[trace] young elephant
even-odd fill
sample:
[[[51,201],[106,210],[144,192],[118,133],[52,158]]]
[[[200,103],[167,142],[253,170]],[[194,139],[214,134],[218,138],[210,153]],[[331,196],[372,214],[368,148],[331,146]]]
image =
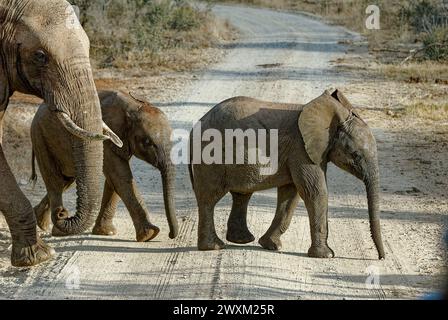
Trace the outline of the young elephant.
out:
[[[331,161],[339,167],[360,179],[365,183],[367,193],[371,232],[380,260],[385,258],[380,229],[379,210],[379,178],[376,143],[374,137],[366,123],[362,120],[342,93],[336,90],[333,94],[327,92],[305,106],[299,105],[270,103],[244,97],[232,98],[216,106],[200,120],[203,133],[206,129],[216,129],[224,138],[226,129],[235,130],[240,129],[268,130],[268,142],[273,129],[278,130],[278,171],[271,175],[261,175],[261,164],[190,164],[190,173],[199,208],[198,245],[199,250],[215,250],[223,248],[224,244],[217,236],[213,220],[214,208],[218,201],[229,191],[233,197],[233,204],[228,223],[227,241],[242,244],[252,242],[255,238],[248,229],[246,220],[248,203],[253,192],[278,187],[277,211],[269,229],[259,242],[264,249],[277,250],[281,248],[280,236],[288,229],[295,208],[300,198],[304,200],[309,216],[312,243],[308,253],[309,257],[324,258],[334,257],[334,251],[327,245],[328,231],[328,195],[326,179],[327,162]],[[190,137],[190,149],[194,151],[194,130]],[[223,158],[227,159],[226,148],[222,147]],[[248,150],[244,147],[244,159],[248,159]],[[238,146],[234,139],[233,150],[238,150]],[[207,143],[202,142],[202,152]]]
[[[104,142],[104,156],[103,171],[106,178],[101,208],[100,212],[93,230],[93,234],[100,235],[116,235],[116,229],[113,224],[113,220],[119,199],[123,200],[132,218],[136,232],[137,241],[144,242],[155,238],[161,230],[150,222],[148,212],[143,203],[132,174],[129,163],[132,155],[145,161],[160,170],[162,178],[165,209],[170,229],[170,238],[176,238],[178,231],[174,200],[175,170],[170,160],[171,140],[171,128],[167,119],[163,112],[144,101],[140,101],[128,95],[112,91],[104,91],[99,93],[104,122],[123,140],[123,147],[119,148],[112,143]],[[51,220],[58,219],[69,216],[62,202],[62,193],[72,185],[75,180],[75,166],[73,160],[73,151],[70,146],[70,134],[62,128],[56,116],[51,113],[47,105],[41,105],[32,123],[31,134],[33,146],[33,179],[36,179],[34,160],[35,154],[48,194],[34,209],[39,227],[44,230],[48,230]],[[53,235],[65,235],[53,226]]]

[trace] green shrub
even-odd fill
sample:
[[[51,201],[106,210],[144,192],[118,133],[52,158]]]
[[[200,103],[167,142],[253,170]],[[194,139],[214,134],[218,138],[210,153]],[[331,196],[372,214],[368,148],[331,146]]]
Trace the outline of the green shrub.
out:
[[[425,58],[432,60],[437,60],[439,61],[444,60],[448,60],[448,27],[440,27],[433,30],[424,37],[423,42],[425,47],[424,54]]]

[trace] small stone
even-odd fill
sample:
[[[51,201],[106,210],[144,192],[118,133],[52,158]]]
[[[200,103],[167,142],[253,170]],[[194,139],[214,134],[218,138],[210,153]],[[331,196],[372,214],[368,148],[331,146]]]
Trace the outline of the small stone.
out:
[[[392,110],[387,110],[386,113],[388,116],[394,117],[396,115],[395,112],[391,111]]]

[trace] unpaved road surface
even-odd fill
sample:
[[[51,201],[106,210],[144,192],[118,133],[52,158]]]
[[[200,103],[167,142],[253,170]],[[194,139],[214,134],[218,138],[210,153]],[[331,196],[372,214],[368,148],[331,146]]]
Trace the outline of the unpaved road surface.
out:
[[[377,254],[369,235],[367,207],[363,183],[331,166],[328,175],[330,195],[329,243],[336,253],[336,258],[325,260],[310,259],[305,255],[310,245],[308,217],[301,201],[289,230],[283,237],[283,248],[281,252],[264,251],[256,242],[245,246],[229,245],[227,249],[215,252],[200,252],[196,250],[197,228],[197,208],[185,166],[178,166],[177,195],[180,233],[177,239],[170,241],[164,215],[160,178],[156,171],[140,161],[133,161],[135,176],[152,215],[153,222],[162,228],[161,234],[153,242],[141,244],[134,242],[135,235],[129,215],[121,205],[116,223],[120,235],[110,238],[86,234],[66,239],[45,238],[57,251],[57,256],[51,261],[34,269],[18,270],[10,267],[2,269],[0,298],[51,299],[288,299],[374,299],[417,298],[440,287],[444,255],[441,240],[443,226],[447,221],[447,203],[445,191],[429,182],[425,184],[425,194],[415,195],[414,183],[423,181],[420,177],[401,167],[399,152],[408,152],[388,129],[384,121],[372,121],[371,125],[379,141],[381,170],[383,178],[383,235],[387,256],[385,261],[376,260]],[[239,41],[225,46],[226,55],[220,62],[193,76],[181,90],[174,90],[146,97],[167,112],[174,128],[189,128],[215,104],[232,96],[243,95],[272,101],[305,103],[321,94],[324,89],[349,86],[365,79],[335,71],[330,62],[346,55],[347,48],[342,43],[357,36],[305,16],[242,7],[217,6],[213,9],[217,16],[227,19],[242,32]],[[276,205],[276,190],[255,194],[251,201],[248,218],[250,229],[258,239],[262,236],[272,221]],[[224,240],[230,200],[227,196],[217,206],[215,217],[218,233]],[[26,186],[25,190],[35,204],[44,192],[41,182],[33,192]],[[375,97],[368,99],[360,93],[352,98],[373,103]],[[73,207],[73,192],[66,196],[69,206]]]

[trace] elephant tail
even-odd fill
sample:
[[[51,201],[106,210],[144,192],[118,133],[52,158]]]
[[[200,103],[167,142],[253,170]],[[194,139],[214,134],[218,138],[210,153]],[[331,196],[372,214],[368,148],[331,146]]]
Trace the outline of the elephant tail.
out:
[[[32,173],[29,181],[32,183],[32,187],[34,190],[38,177],[36,172],[35,157],[36,159],[35,155],[34,148],[32,151],[31,165],[32,169]]]
[[[193,135],[191,131],[190,135],[189,148],[189,158],[188,167],[189,171],[190,179],[192,185],[193,191],[194,189],[194,182],[193,163]]]

